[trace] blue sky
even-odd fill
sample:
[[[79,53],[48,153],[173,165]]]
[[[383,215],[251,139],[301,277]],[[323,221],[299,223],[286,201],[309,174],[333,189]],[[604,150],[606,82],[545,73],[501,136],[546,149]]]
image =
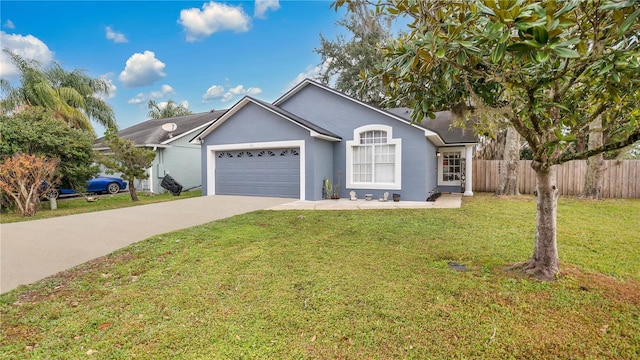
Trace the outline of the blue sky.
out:
[[[84,69],[89,76],[105,78],[113,87],[107,100],[114,110],[120,128],[125,128],[148,119],[147,102],[152,99],[159,103],[170,99],[186,105],[193,112],[228,108],[246,94],[271,102],[297,82],[318,72],[321,59],[313,50],[319,47],[319,34],[332,39],[343,30],[334,24],[343,14],[330,8],[331,1],[289,1],[283,0],[221,1],[47,1],[43,2],[3,0],[0,4],[1,33],[0,44],[25,57],[35,59],[46,65],[55,60],[67,70]],[[0,77],[17,81],[15,70],[2,54],[0,65]],[[103,129],[95,125],[97,134],[102,135]]]

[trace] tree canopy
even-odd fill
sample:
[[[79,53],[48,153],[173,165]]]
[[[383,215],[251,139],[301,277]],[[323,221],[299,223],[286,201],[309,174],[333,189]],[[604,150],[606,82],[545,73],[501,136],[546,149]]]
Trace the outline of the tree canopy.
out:
[[[344,18],[338,20],[336,24],[344,28],[349,32],[349,36],[339,35],[334,40],[328,39],[320,35],[321,46],[314,51],[322,56],[322,71],[319,75],[319,80],[326,84],[335,79],[335,89],[372,105],[381,107],[385,106],[388,99],[383,88],[382,81],[376,78],[361,78],[361,74],[372,69],[383,60],[381,46],[392,40],[390,29],[384,17],[376,13],[369,8],[366,2],[360,0],[353,3],[352,12],[346,14]]]
[[[80,191],[84,189],[86,181],[97,174],[99,169],[94,163],[95,159],[92,147],[95,139],[92,135],[82,130],[71,128],[56,118],[55,113],[51,110],[40,107],[31,107],[10,116],[6,115],[0,115],[0,156],[11,156],[17,153],[33,154],[61,160],[57,168],[63,187],[75,189]]]
[[[526,141],[533,154],[533,167],[537,175],[538,207],[534,256],[521,267],[542,279],[553,279],[558,269],[556,237],[556,219],[557,189],[553,166],[575,159],[584,159],[603,152],[622,148],[640,140],[640,5],[637,0],[619,1],[578,1],[482,0],[469,1],[434,0],[430,1],[376,1],[377,11],[410,18],[408,30],[383,50],[384,60],[372,75],[381,78],[386,85],[388,94],[406,101],[414,108],[413,121],[419,121],[446,106],[468,119],[479,113],[499,115],[497,117],[483,116],[485,121],[492,122],[498,117],[506,119]],[[589,125],[597,116],[602,118],[603,126],[609,134],[615,134],[608,143],[593,149],[579,149],[576,144],[585,140],[589,133]],[[334,6],[352,5],[352,0],[338,0]]]
[[[107,130],[102,143],[111,149],[111,154],[104,154],[99,156],[99,162],[103,164],[110,172],[119,172],[127,180],[130,194],[132,201],[138,201],[138,198],[134,182],[135,178],[144,179],[148,177],[146,170],[150,167],[155,156],[155,152],[151,150],[141,147],[137,147],[132,141],[118,137],[112,130]]]
[[[193,113],[181,104],[176,104],[173,100],[169,100],[162,106],[153,100],[148,101],[148,107],[150,110],[147,115],[153,119],[167,118],[188,115]]]
[[[6,49],[2,49],[11,59],[20,72],[20,85],[14,88],[7,79],[0,79],[0,86],[5,95],[0,102],[0,107],[3,112],[11,112],[20,111],[27,107],[40,106],[54,111],[57,118],[62,120],[72,127],[94,133],[90,119],[107,128],[118,128],[113,111],[107,103],[96,95],[109,95],[109,85],[104,79],[93,79],[80,70],[66,71],[59,64],[55,63],[49,69],[43,69],[37,61],[27,60]]]

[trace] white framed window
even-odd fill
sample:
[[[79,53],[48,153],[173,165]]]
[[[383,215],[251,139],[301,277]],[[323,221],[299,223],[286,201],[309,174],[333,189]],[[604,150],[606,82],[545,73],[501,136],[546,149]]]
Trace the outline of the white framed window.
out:
[[[440,148],[438,151],[439,155],[438,160],[438,185],[442,185],[457,186],[461,185],[462,170],[462,161],[464,148]]]
[[[401,139],[393,139],[392,134],[392,127],[384,125],[367,125],[354,130],[353,140],[347,141],[346,158],[346,187],[354,189],[380,189],[399,190],[401,186]]]

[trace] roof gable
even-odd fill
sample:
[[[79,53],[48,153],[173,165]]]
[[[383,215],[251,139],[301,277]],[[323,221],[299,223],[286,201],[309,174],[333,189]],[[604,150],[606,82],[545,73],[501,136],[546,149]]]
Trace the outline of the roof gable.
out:
[[[411,126],[424,132],[426,136],[437,144],[444,144],[444,140],[440,139],[438,134],[427,128],[419,126],[416,124],[411,122],[411,119],[406,119],[406,118],[371,105],[324,85],[310,79],[305,79],[272,103],[276,106],[279,106],[294,96],[308,86],[315,86],[323,90],[339,96],[369,109],[377,112],[395,120]]]
[[[311,136],[331,141],[340,141],[341,137],[298,116],[276,106],[254,98],[246,96],[233,106],[224,114],[206,127],[193,138],[191,140],[192,143],[196,143],[208,135],[225,122],[241,109],[248,104],[254,104],[283,118],[309,131]]]

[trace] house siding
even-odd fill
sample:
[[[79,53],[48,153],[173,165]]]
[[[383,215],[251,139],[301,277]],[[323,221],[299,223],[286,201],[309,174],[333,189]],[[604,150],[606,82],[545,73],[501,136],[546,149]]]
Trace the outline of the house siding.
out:
[[[223,123],[205,138],[201,148],[202,154],[202,173],[203,195],[210,195],[214,193],[214,189],[210,189],[206,179],[209,172],[207,163],[209,156],[208,146],[212,146],[240,144],[255,144],[256,150],[260,147],[259,143],[266,142],[297,141],[296,140],[304,141],[305,147],[305,156],[304,161],[308,164],[312,164],[315,155],[313,138],[309,135],[309,131],[253,103],[248,103],[234,114],[233,118]],[[310,191],[313,187],[313,176],[309,176],[315,170],[307,166],[305,176],[305,196],[313,195]]]
[[[363,198],[365,193],[373,194],[374,198],[381,197],[384,192],[400,194],[403,200],[424,201],[429,190],[436,187],[437,173],[437,162],[435,157],[436,147],[426,139],[424,131],[408,124],[394,119],[387,115],[361,105],[348,99],[315,86],[309,85],[299,91],[294,95],[278,105],[282,108],[314,123],[319,126],[329,130],[343,138],[342,142],[333,143],[333,172],[330,179],[334,182],[337,178],[337,171],[341,172],[340,197],[348,197],[351,190],[355,190],[358,197]],[[346,142],[353,139],[355,127],[377,124],[393,127],[393,137],[402,139],[402,147],[401,190],[352,189],[346,188]]]
[[[334,143],[333,143],[319,139],[314,139],[314,155],[313,159],[314,173],[310,178],[312,180],[307,187],[308,195],[307,199],[312,200],[319,200],[323,199],[323,195],[324,179],[327,178],[333,183],[337,175],[334,171],[334,164],[333,155]]]
[[[160,185],[164,175],[169,174],[186,189],[199,187],[202,183],[201,170],[201,163],[199,158],[200,152],[200,146],[189,144],[190,137],[183,137],[170,143],[171,147],[158,149],[162,154],[164,173],[154,173],[153,186],[153,191],[157,193],[166,191]],[[154,161],[158,159],[157,155]]]

